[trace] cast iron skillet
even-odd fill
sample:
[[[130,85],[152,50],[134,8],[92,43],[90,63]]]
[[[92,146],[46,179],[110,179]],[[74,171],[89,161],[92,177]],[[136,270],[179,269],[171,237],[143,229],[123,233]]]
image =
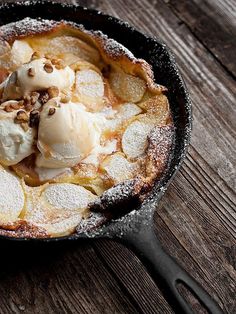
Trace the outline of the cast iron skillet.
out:
[[[35,1],[30,3],[4,4],[0,7],[0,25],[22,19],[28,16],[34,18],[40,17],[57,20],[63,19],[83,24],[86,29],[100,30],[124,45],[133,52],[135,56],[147,60],[153,67],[157,82],[169,88],[168,96],[173,114],[176,131],[176,141],[171,162],[165,175],[154,187],[146,201],[138,208],[120,218],[109,223],[95,231],[56,239],[37,240],[30,240],[37,242],[41,241],[52,242],[63,240],[74,240],[105,237],[120,241],[137,253],[156,282],[160,285],[165,297],[173,308],[175,312],[188,314],[193,312],[190,306],[180,294],[176,284],[181,283],[190,290],[204,307],[211,313],[223,313],[219,307],[201,286],[182,269],[162,248],[153,230],[153,215],[156,208],[167,187],[182,163],[190,140],[191,124],[192,120],[190,99],[182,78],[178,70],[172,54],[163,42],[158,39],[145,36],[120,20],[97,11],[84,8],[79,6],[65,5],[40,1]],[[29,239],[11,239],[10,240],[29,242]],[[1,238],[8,239],[6,236]]]

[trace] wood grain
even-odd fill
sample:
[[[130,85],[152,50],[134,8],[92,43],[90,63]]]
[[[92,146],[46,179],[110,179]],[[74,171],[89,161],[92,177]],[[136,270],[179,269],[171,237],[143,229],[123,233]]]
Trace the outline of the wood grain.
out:
[[[234,61],[234,57],[236,49],[236,8],[235,1],[231,0],[226,1],[216,0],[215,1],[209,0],[204,1],[198,0],[191,1],[183,0],[170,0],[168,2],[176,14],[190,29],[193,33],[205,46],[208,49],[213,53],[215,57],[221,64],[224,67],[236,78],[236,65]]]
[[[207,291],[215,298],[226,313],[232,314],[236,312],[235,296],[236,292],[236,228],[235,191],[236,186],[235,165],[236,148],[235,99],[236,92],[235,75],[235,60],[236,48],[231,36],[235,34],[235,5],[233,0],[217,1],[136,0],[132,1],[118,0],[114,1],[104,0],[80,0],[79,4],[99,9],[129,22],[137,28],[150,35],[161,37],[174,52],[180,69],[189,88],[193,104],[194,124],[191,146],[186,161],[165,195],[155,217],[155,227],[162,243],[169,253],[176,258],[183,267],[204,286]],[[93,244],[85,244],[78,248],[76,244],[67,244],[49,249],[36,249],[30,254],[8,248],[12,255],[0,257],[0,313],[151,313],[173,313],[161,294],[158,288],[135,255],[119,244],[108,241],[100,241]],[[200,307],[190,295],[188,295],[197,313],[201,313]]]
[[[1,247],[6,250],[7,246],[8,254],[1,258],[0,281],[0,313],[19,313],[23,311],[26,313],[95,313],[139,313],[133,305],[125,293],[121,289],[90,245],[67,244],[67,243],[49,246],[44,245],[35,247],[11,245],[10,242],[6,245],[2,244]],[[26,251],[30,248],[31,254]]]

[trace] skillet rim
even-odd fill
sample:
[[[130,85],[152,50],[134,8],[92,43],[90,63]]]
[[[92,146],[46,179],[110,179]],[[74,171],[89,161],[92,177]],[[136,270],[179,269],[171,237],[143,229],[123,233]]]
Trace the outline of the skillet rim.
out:
[[[170,66],[175,73],[176,78],[179,82],[179,88],[178,93],[182,92],[184,100],[183,107],[185,111],[185,123],[183,133],[184,136],[182,140],[183,147],[179,151],[177,159],[173,165],[169,163],[168,167],[161,180],[155,183],[154,186],[150,192],[153,196],[155,200],[155,208],[150,210],[152,215],[156,207],[171,182],[180,168],[186,156],[191,137],[192,123],[193,118],[192,115],[192,107],[191,102],[187,88],[182,76],[178,68],[174,55],[168,46],[162,40],[155,36],[151,36],[138,30],[127,22],[120,19],[104,13],[98,10],[84,7],[77,4],[60,3],[52,1],[38,0],[32,0],[34,1],[4,3],[0,5],[0,13],[2,9],[9,9],[19,7],[25,7],[29,9],[30,7],[38,5],[46,5],[52,7],[66,7],[72,10],[80,10],[85,14],[97,15],[118,25],[125,28],[131,32],[134,32],[139,35],[143,36],[146,41],[152,41],[154,45],[159,45],[164,50]],[[89,233],[84,232],[80,234],[76,233],[67,236],[47,238],[30,238],[24,237],[20,238],[0,235],[0,240],[16,241],[21,242],[38,242],[36,243],[45,242],[47,243],[52,242],[57,242],[67,240],[75,240],[80,239],[82,240],[100,238],[106,235],[106,229],[109,230],[110,225],[115,225],[119,223],[119,219],[112,219],[94,231],[93,230]],[[145,200],[136,211],[140,213],[145,212]],[[124,218],[128,217],[130,213],[125,213],[123,217]],[[30,16],[26,14],[25,17]]]

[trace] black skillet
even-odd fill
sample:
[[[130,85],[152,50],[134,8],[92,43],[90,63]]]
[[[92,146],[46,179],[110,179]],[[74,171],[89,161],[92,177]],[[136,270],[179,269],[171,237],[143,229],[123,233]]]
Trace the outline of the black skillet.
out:
[[[176,313],[193,313],[191,307],[181,295],[177,288],[177,284],[181,283],[192,292],[192,293],[209,313],[222,313],[221,309],[202,287],[181,268],[163,249],[154,232],[153,225],[153,218],[154,212],[159,202],[170,182],[180,167],[185,156],[190,137],[192,117],[190,100],[183,80],[178,70],[172,54],[163,42],[158,39],[145,36],[120,20],[97,11],[84,8],[79,6],[65,5],[40,1],[5,4],[0,6],[0,25],[22,19],[28,16],[34,18],[40,17],[57,20],[63,19],[83,24],[86,29],[100,30],[124,45],[133,52],[135,56],[147,60],[153,67],[157,82],[167,87],[176,130],[176,140],[172,159],[167,172],[164,176],[155,186],[145,202],[138,208],[118,219],[114,220],[93,232],[75,235],[58,239],[47,239],[42,241],[53,242],[63,240],[71,240],[103,238],[108,238],[120,241],[133,250],[143,262],[150,274],[160,286],[166,298]],[[10,239],[29,243],[29,239]],[[30,240],[36,242],[43,240]]]

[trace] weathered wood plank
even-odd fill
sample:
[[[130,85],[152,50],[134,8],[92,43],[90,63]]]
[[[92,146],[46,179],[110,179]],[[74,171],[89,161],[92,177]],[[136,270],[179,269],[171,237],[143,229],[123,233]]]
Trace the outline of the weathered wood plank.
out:
[[[198,197],[200,190],[199,186],[195,184],[195,176],[189,171],[188,173],[184,167],[178,175],[178,179],[167,192],[167,194],[163,200],[163,205],[158,211],[156,217],[157,231],[164,245],[172,255],[176,257],[182,266],[197,279],[216,300],[218,300],[219,304],[224,307],[225,312],[232,313],[235,306],[234,300],[236,273],[234,268],[235,260],[234,252],[236,243],[229,231],[222,228],[222,221],[221,216],[217,218],[214,212],[215,209],[207,198],[203,199]],[[170,230],[171,239],[161,232],[167,228],[163,228],[163,222]],[[190,196],[183,198],[184,192]],[[228,260],[227,255],[231,255],[232,259]],[[169,199],[174,199],[174,202],[170,202]]]
[[[96,251],[98,251],[104,259],[105,263],[113,273],[117,276],[119,281],[126,287],[130,294],[137,303],[142,312],[142,313],[157,314],[168,314],[173,312],[163,297],[156,285],[151,278],[147,273],[143,265],[134,254],[120,244],[116,243],[112,243],[109,239],[105,241],[99,241],[96,245]]]
[[[80,0],[81,5],[92,6],[128,21],[141,30],[153,36],[160,36],[175,52],[181,70],[190,89],[193,102],[195,121],[191,149],[184,166],[170,187],[156,215],[155,224],[163,245],[182,265],[189,272],[202,284],[224,309],[225,313],[236,313],[234,300],[235,294],[235,266],[236,262],[235,223],[235,120],[233,116],[235,109],[235,83],[221,65],[203,45],[208,45],[201,39],[202,43],[197,41],[194,32],[182,23],[182,16],[178,17],[160,0],[155,1],[141,0],[130,1],[120,0],[113,1],[105,0]],[[59,253],[54,250],[44,261],[41,259],[23,258],[21,265],[10,263],[10,257],[0,263],[1,267],[0,276],[0,300],[3,313],[37,312],[58,313],[112,313],[172,313],[158,289],[137,258],[130,252],[117,244],[105,241],[97,243],[94,251],[93,246],[71,247],[62,249]],[[230,10],[224,10],[223,15],[230,16]],[[24,256],[21,252],[17,253],[13,251],[13,256]],[[199,309],[193,300],[194,307],[199,314]],[[211,48],[211,52],[221,59]],[[231,5],[232,1],[226,0]]]
[[[75,243],[55,244],[46,248],[44,246],[40,247],[28,246],[24,248],[10,243],[1,244],[1,249],[3,253],[7,249],[8,254],[1,255],[0,264],[0,314],[13,313],[43,313],[108,313],[139,313],[129,300],[128,295],[119,286],[104,266],[91,246]]]
[[[232,74],[236,77],[236,66],[235,62],[236,42],[236,8],[235,1],[230,0],[226,1],[217,0],[215,1],[209,0],[205,1],[197,0],[192,1],[182,0],[171,0],[167,1],[177,15],[184,23],[188,25],[191,30],[201,41]]]

